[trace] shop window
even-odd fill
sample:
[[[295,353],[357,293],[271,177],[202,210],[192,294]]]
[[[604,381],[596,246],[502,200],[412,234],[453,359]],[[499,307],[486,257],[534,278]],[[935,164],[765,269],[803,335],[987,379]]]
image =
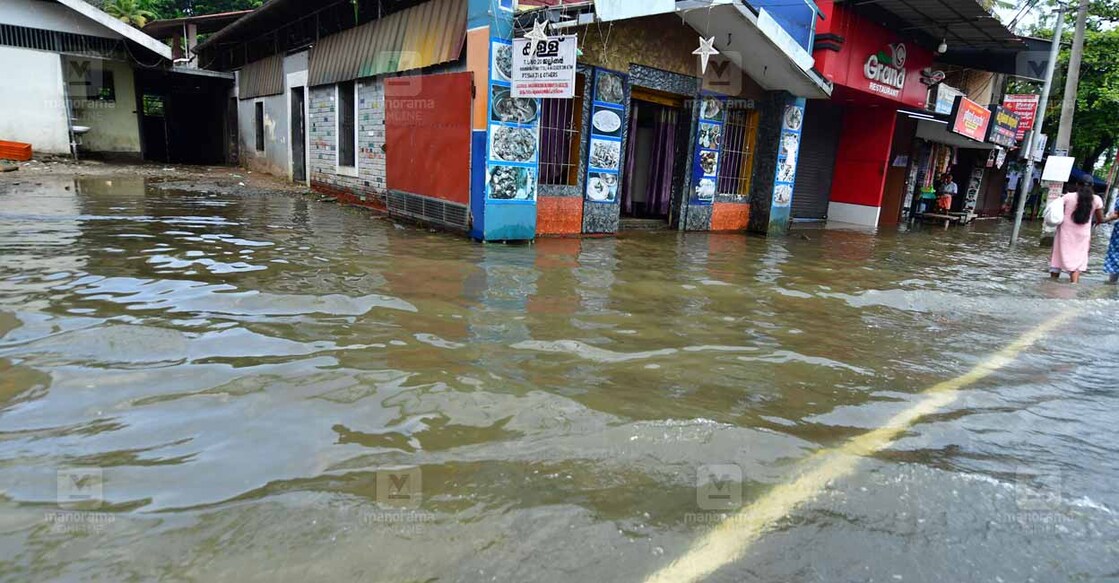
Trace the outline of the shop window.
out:
[[[115,102],[115,84],[113,72],[105,68],[101,61],[77,60],[67,60],[69,92],[72,98],[89,101]]]
[[[578,183],[579,174],[578,170],[582,137],[584,77],[581,73],[576,78],[575,96],[571,99],[543,99],[541,102],[539,164],[539,183],[544,185],[573,186]]]
[[[165,110],[164,98],[160,95],[143,94],[142,99],[142,103],[143,115],[149,117],[163,117]]]
[[[718,192],[722,194],[748,196],[751,184],[758,119],[758,111],[750,109],[730,109],[727,113],[722,145],[722,162],[719,169],[718,184]]]
[[[338,167],[355,167],[355,119],[356,115],[355,106],[355,84],[351,81],[338,83]]]
[[[255,121],[254,125],[255,129],[255,149],[258,151],[265,151],[264,103],[260,101],[255,103]]]

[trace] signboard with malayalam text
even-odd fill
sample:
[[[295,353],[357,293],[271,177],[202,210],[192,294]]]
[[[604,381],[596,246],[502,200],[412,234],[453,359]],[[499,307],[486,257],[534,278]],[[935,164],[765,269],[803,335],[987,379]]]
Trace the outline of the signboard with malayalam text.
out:
[[[990,123],[992,112],[985,107],[961,95],[956,101],[950,121],[949,129],[953,132],[979,142],[985,141]]]
[[[573,35],[557,37],[549,37],[547,41],[538,43],[533,52],[533,42],[523,38],[513,39],[511,84],[513,98],[574,98],[576,70],[577,37]]]
[[[1002,106],[995,106],[990,109],[991,113],[990,127],[987,139],[988,142],[1008,148],[1014,147],[1017,143],[1018,129],[1020,124],[1020,120],[1017,114]]]
[[[1016,138],[1019,141],[1023,140],[1027,131],[1033,129],[1039,104],[1040,96],[1036,94],[1009,94],[1004,97],[1003,103],[1003,107],[1013,112],[1019,116],[1020,121]]]

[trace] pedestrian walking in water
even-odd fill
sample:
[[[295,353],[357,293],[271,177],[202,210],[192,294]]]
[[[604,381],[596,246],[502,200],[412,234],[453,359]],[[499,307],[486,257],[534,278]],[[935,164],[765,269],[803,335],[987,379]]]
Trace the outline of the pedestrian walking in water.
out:
[[[1072,283],[1078,283],[1080,274],[1087,269],[1093,219],[1098,223],[1104,220],[1102,209],[1104,205],[1102,199],[1093,193],[1091,187],[1086,184],[1080,184],[1076,192],[1067,193],[1055,203],[1064,205],[1064,219],[1057,228],[1051,260],[1051,277],[1058,280],[1062,272],[1069,272]]]
[[[1113,284],[1119,283],[1119,226],[1113,227],[1109,245],[1104,265],[1104,270],[1109,276],[1108,283]],[[1115,206],[1112,211],[1104,220],[1104,222],[1111,223],[1119,219],[1119,200],[1117,200]]]

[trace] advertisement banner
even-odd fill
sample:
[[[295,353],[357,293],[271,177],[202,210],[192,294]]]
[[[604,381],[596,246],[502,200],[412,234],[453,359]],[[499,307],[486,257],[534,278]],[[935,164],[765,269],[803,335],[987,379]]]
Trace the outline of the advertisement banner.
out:
[[[692,205],[712,205],[717,192],[722,143],[726,113],[726,98],[715,95],[706,95],[701,97],[700,106],[700,122],[697,126],[697,130],[693,164],[693,176],[692,183],[694,188],[690,201]]]
[[[533,98],[521,98],[513,96],[507,68],[503,64],[512,64],[512,42],[494,37],[491,41],[491,58],[493,62],[489,87],[488,158],[486,180],[487,204],[535,204],[537,194],[540,102]]]
[[[1019,141],[1023,140],[1026,132],[1033,128],[1039,104],[1040,96],[1035,94],[1011,94],[1004,97],[1003,107],[1019,115],[1020,121],[1016,138]]]
[[[545,42],[538,43],[534,54],[532,48],[533,42],[522,37],[513,40],[511,81],[513,98],[573,98],[575,89],[577,37],[572,35],[558,37],[551,37]]]
[[[621,185],[621,175],[622,145],[626,115],[625,107],[626,97],[625,85],[626,77],[620,73],[599,69],[595,71],[593,86],[590,91],[592,96],[592,112],[586,169],[585,198],[588,202],[615,204],[619,202],[619,189]]]
[[[951,131],[979,142],[985,141],[991,118],[991,111],[985,107],[963,96],[957,98],[953,111],[950,126]]]
[[[955,88],[942,83],[936,86],[936,92],[935,113],[950,115],[954,106],[956,97],[965,95]]]
[[[1018,115],[1006,108],[1001,106],[995,106],[991,108],[991,115],[990,128],[987,139],[988,142],[1008,148],[1016,146],[1020,122]]]

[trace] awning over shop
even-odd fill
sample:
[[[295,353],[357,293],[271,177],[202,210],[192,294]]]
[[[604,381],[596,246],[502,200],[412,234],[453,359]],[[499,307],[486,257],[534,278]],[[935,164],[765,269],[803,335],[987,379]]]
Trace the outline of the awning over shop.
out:
[[[715,47],[726,57],[766,90],[785,90],[795,95],[808,98],[829,98],[832,84],[812,69],[814,62],[813,56],[803,48],[763,10],[756,13],[742,2],[714,4],[708,1],[677,1],[677,13],[703,37],[715,37]]]
[[[397,12],[376,20],[321,39],[311,50],[309,60],[308,83],[313,86],[340,82],[360,78],[423,68],[459,59],[465,42],[467,13],[466,0],[432,0],[421,5]]]
[[[862,13],[890,28],[917,37],[926,47],[936,47],[943,39],[950,48],[966,48],[1025,47],[1022,39],[1013,33],[976,0],[846,0],[845,4],[853,7]]]
[[[1107,186],[1107,182],[1078,168],[1074,167],[1070,174],[1070,181],[1076,181],[1087,182],[1094,185],[1095,187],[1104,188]]]
[[[994,144],[979,142],[949,131],[947,122],[936,120],[919,120],[916,135],[919,138],[934,142],[967,149],[976,149],[989,150],[995,148]]]

